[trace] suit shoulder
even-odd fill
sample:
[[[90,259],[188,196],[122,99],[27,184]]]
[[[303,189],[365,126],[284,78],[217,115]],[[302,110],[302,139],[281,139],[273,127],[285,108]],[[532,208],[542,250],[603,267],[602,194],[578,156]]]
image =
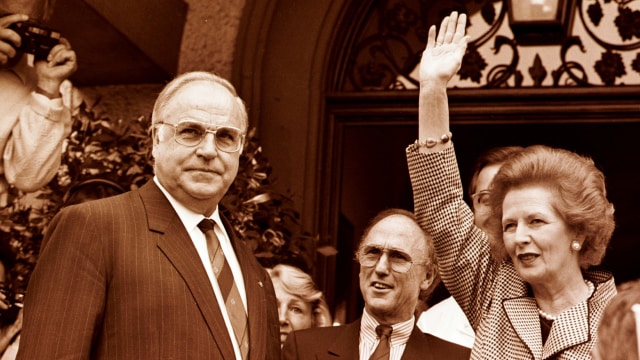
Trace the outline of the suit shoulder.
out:
[[[292,339],[296,346],[300,348],[311,347],[316,348],[320,347],[322,348],[334,343],[337,339],[346,337],[346,326],[329,326],[327,327],[317,327],[293,331],[288,335],[287,342]]]
[[[424,334],[431,352],[437,356],[435,357],[441,357],[446,358],[452,360],[466,360],[470,358],[471,349],[463,346],[443,339],[430,334]]]
[[[343,326],[330,326],[326,327],[318,327],[299,330],[294,331],[296,337],[299,343],[307,339],[315,340],[322,339],[333,338],[337,336],[344,331],[345,327]]]

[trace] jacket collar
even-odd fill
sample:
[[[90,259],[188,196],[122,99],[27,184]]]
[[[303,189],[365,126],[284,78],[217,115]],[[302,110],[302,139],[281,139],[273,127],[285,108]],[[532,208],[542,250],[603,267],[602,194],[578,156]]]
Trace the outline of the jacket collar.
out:
[[[583,276],[594,283],[595,287],[594,292],[586,302],[582,302],[560,314],[555,320],[547,341],[543,346],[542,342],[540,321],[537,304],[534,298],[528,295],[504,300],[503,307],[508,318],[515,331],[529,349],[536,359],[545,359],[568,348],[588,342],[595,334],[591,334],[590,317],[590,309],[589,305],[599,291],[611,291],[600,286],[611,278],[611,274],[601,271],[586,271]],[[555,329],[571,329],[571,331],[559,332]]]

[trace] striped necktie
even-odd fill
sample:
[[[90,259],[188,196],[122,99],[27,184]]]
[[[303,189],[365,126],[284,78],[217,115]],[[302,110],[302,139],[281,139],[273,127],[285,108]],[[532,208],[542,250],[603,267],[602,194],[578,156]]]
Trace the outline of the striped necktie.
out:
[[[376,328],[376,332],[380,340],[379,341],[378,345],[373,353],[368,360],[386,360],[390,359],[390,338],[393,328],[387,325],[378,325]]]
[[[198,225],[201,231],[205,234],[211,265],[219,286],[237,341],[240,347],[240,351],[243,359],[247,359],[249,351],[249,340],[247,315],[242,302],[239,291],[234,280],[233,275],[228,263],[225,258],[224,254],[214,230],[216,224],[214,220],[205,218]]]

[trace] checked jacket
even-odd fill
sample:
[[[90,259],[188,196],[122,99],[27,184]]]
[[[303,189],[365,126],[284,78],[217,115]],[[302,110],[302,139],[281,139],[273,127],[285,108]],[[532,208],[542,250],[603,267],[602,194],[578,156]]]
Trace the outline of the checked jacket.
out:
[[[491,257],[487,234],[473,225],[473,212],[463,200],[463,189],[453,145],[437,153],[419,153],[415,145],[410,145],[406,151],[414,198],[415,213],[421,226],[433,237],[442,279],[449,291],[462,308],[476,332],[476,339],[470,359],[589,359],[591,350],[597,339],[597,327],[604,309],[616,292],[613,276],[605,271],[586,271],[583,276],[594,283],[595,291],[589,299],[560,314],[554,323],[546,343],[542,344],[541,326],[536,303],[529,286],[518,276],[511,261],[498,262]]]

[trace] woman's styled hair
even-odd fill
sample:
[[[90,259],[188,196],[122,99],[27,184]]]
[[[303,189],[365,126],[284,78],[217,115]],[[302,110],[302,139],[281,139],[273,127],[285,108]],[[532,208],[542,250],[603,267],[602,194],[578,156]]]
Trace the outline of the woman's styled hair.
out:
[[[592,159],[567,150],[540,145],[532,145],[516,154],[503,164],[493,180],[491,188],[490,204],[493,212],[487,229],[493,254],[499,260],[504,260],[507,256],[503,240],[502,225],[502,204],[507,193],[514,189],[532,185],[544,186],[557,194],[552,205],[571,230],[585,238],[580,251],[580,266],[584,269],[601,263],[615,226],[614,217],[614,207],[607,199],[604,175],[595,165]]]
[[[300,298],[311,305],[313,317],[313,327],[324,327],[332,325],[332,317],[329,309],[323,294],[317,287],[310,275],[296,267],[283,264],[279,264],[267,270],[272,279],[280,282],[285,291]]]

